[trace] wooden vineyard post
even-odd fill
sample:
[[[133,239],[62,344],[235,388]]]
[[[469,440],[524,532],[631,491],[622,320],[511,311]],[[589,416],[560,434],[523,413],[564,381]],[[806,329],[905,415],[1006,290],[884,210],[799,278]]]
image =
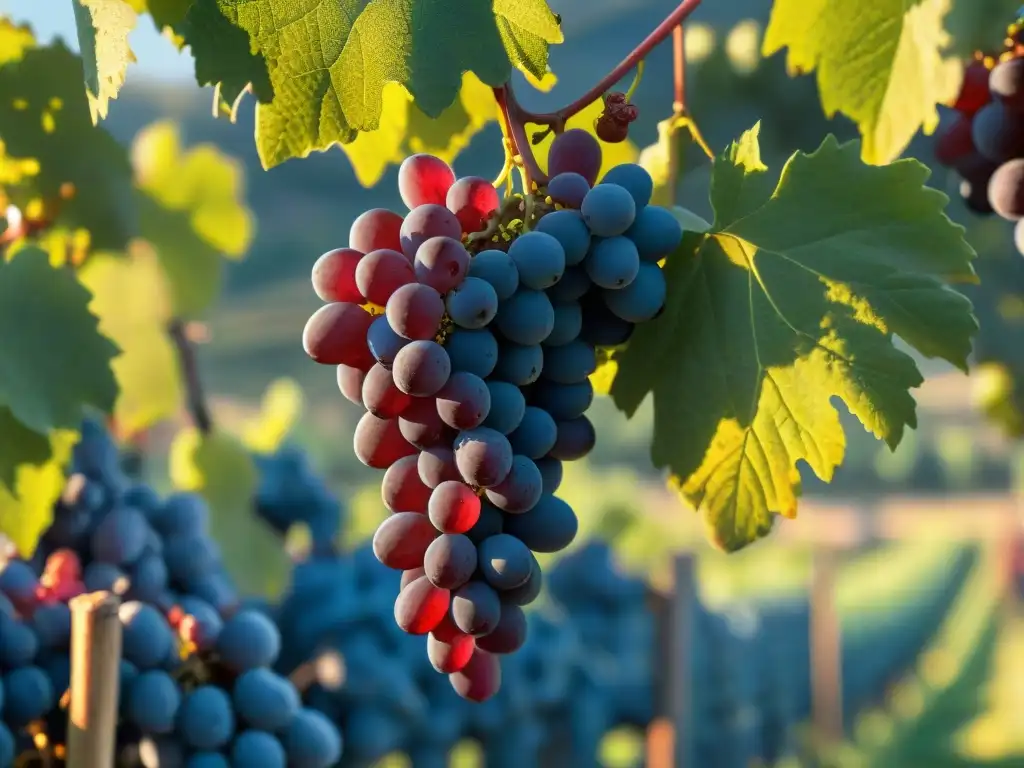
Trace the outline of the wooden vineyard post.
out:
[[[810,596],[810,630],[812,721],[816,746],[828,746],[838,744],[843,738],[841,627],[835,600],[835,552],[827,548],[815,549],[812,570]]]
[[[72,616],[71,655],[71,674],[67,752],[67,768],[114,768],[115,758],[120,663],[122,643],[122,628],[118,613],[120,599],[107,591],[73,597],[69,604]]]

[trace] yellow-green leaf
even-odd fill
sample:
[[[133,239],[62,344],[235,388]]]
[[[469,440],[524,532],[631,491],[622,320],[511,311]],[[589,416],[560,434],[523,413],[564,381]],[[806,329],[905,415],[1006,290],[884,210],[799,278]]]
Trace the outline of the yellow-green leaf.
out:
[[[10,18],[2,17],[0,21],[0,66],[21,59],[25,51],[35,44],[35,38],[28,25],[17,25]]]
[[[71,457],[71,451],[77,439],[75,431],[54,431],[52,438],[44,438],[46,445],[46,458],[37,465],[23,465],[18,468],[15,482],[7,488],[0,485],[0,532],[13,542],[23,558],[31,556],[42,533],[52,521],[52,507],[61,494],[66,482],[64,471]],[[6,417],[0,414],[0,424],[8,424]]]
[[[123,352],[112,364],[120,389],[115,409],[115,416],[120,428],[129,434],[136,433],[177,414],[182,404],[181,380],[176,352],[167,334],[167,327],[171,317],[171,300],[166,278],[157,257],[148,249],[137,246],[125,257],[102,254],[93,255],[80,272],[80,280],[94,295],[89,309],[100,318],[100,331],[116,342]]]
[[[639,150],[630,139],[617,143],[602,142],[599,138],[603,159],[600,173],[601,177],[611,168],[619,164],[635,162],[639,155]],[[595,122],[604,110],[603,101],[599,99],[587,107],[568,121],[566,125],[566,129],[581,128],[596,136],[594,129]],[[542,171],[547,171],[547,155],[554,138],[554,134],[549,134],[533,148]],[[526,127],[528,137],[538,130],[538,126],[530,124]]]
[[[671,482],[702,512],[718,545],[733,551],[768,533],[775,514],[794,515],[798,504],[800,461],[827,482],[844,455],[845,436],[832,398],[841,399],[866,429],[895,449],[906,427],[916,426],[916,406],[910,392],[924,381],[912,357],[893,346],[897,335],[925,356],[942,358],[964,369],[977,325],[968,300],[945,285],[949,281],[974,281],[973,250],[942,210],[949,199],[925,185],[929,170],[914,159],[878,167],[863,164],[856,143],[841,145],[830,135],[813,154],[796,153],[778,174],[771,174],[761,161],[756,127],[715,160],[710,187],[715,223],[708,234],[687,233],[679,249],[666,259],[668,294],[663,315],[638,327],[621,356],[612,392],[618,407],[632,415],[649,393],[654,397],[655,425],[651,456],[656,466],[669,469]]]
[[[253,510],[253,503],[259,480],[253,458],[239,440],[228,434],[216,432],[204,436],[193,428],[185,428],[175,437],[171,450],[171,478],[177,488],[198,492],[207,500],[211,510],[210,531],[222,550],[226,567],[243,592],[273,597],[284,589],[289,560],[277,537],[257,517]]]
[[[115,99],[124,82],[128,64],[135,60],[128,42],[128,35],[135,27],[137,20],[136,10],[125,0],[73,0],[73,5],[89,103],[94,123],[107,117],[109,100]]]
[[[301,415],[303,406],[303,397],[301,388],[295,380],[286,378],[273,381],[263,395],[259,414],[244,427],[243,440],[245,446],[255,453],[270,454],[276,451],[290,432]]]
[[[944,53],[949,41],[942,23],[952,0],[917,0],[908,3],[891,0],[775,0],[762,48],[767,57],[787,47],[787,68],[796,75],[816,71],[822,106],[827,117],[840,112],[856,122],[863,138],[863,160],[875,164],[886,164],[899,156],[920,127],[930,135],[938,125],[937,104],[949,102],[959,88],[961,64]]]

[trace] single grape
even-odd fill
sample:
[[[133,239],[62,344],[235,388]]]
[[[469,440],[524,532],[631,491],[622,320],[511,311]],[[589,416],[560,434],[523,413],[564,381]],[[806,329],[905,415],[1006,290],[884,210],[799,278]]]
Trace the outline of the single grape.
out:
[[[567,208],[577,210],[581,207],[584,197],[591,188],[591,184],[581,174],[570,172],[565,172],[554,176],[549,181],[547,187],[547,194],[554,202]]]
[[[972,135],[972,127],[970,118],[958,114],[954,121],[939,132],[936,139],[934,155],[937,161],[944,166],[952,166],[957,160],[966,156],[974,150]]]
[[[424,573],[433,585],[443,589],[456,590],[470,580],[477,568],[477,546],[463,534],[446,534],[439,535],[429,546],[424,556]]]
[[[128,601],[119,606],[118,615],[122,625],[122,653],[124,658],[141,670],[153,669],[163,663],[168,657],[174,646],[174,638],[171,628],[164,617],[155,607],[136,601]]]
[[[342,741],[337,729],[322,713],[313,709],[303,708],[290,723],[282,738],[288,758],[288,765],[294,768],[329,768],[338,763],[342,754]]]
[[[466,666],[458,672],[449,675],[449,680],[453,689],[461,698],[480,703],[489,699],[497,693],[501,685],[501,668],[497,658],[493,655],[478,649],[473,654]]]
[[[415,274],[420,283],[430,286],[443,295],[459,285],[468,273],[470,259],[470,255],[459,239],[441,236],[429,238],[422,243],[416,251],[414,263]]]
[[[549,177],[554,178],[563,173],[575,173],[581,176],[592,186],[595,182],[601,169],[602,157],[601,147],[596,138],[583,129],[570,129],[556,136],[549,149],[547,170]]]
[[[444,480],[433,489],[428,502],[428,518],[437,530],[445,533],[456,534],[467,533],[477,522],[481,513],[481,500],[471,488],[460,480]]]
[[[513,454],[511,446],[506,436],[495,430],[484,427],[460,432],[454,444],[456,462],[462,476],[466,482],[477,488],[488,488],[496,485],[505,479],[511,469]]]
[[[1010,221],[1016,221],[1024,217],[1024,159],[1015,159],[1005,163],[996,170],[989,183],[987,192],[990,205],[999,216]]]
[[[664,306],[667,292],[667,284],[662,269],[656,264],[645,262],[640,264],[640,269],[634,281],[623,289],[604,291],[604,299],[610,310],[617,316],[631,323],[641,323],[652,319],[657,316]]]
[[[538,501],[542,493],[543,479],[535,463],[525,455],[516,455],[509,473],[502,482],[485,492],[486,498],[496,507],[509,514],[521,514],[532,508]]]
[[[512,297],[500,306],[494,322],[502,336],[514,343],[526,346],[539,344],[545,340],[553,329],[555,320],[554,309],[548,296],[542,291],[521,287]]]
[[[595,285],[608,289],[620,289],[630,284],[635,278],[639,270],[640,261],[637,249],[631,240],[622,236],[618,236],[596,241],[592,246],[584,265],[588,275]]]
[[[593,188],[584,199],[581,211],[584,222],[593,234],[605,238],[611,238],[624,234],[634,222],[637,211],[636,205],[629,191],[617,185],[603,183]]]
[[[403,222],[402,216],[386,209],[376,208],[364,212],[357,217],[351,227],[349,235],[349,244],[351,248],[364,254],[379,249],[402,250],[401,245],[400,233]]]
[[[473,256],[470,263],[468,276],[484,280],[492,286],[499,301],[504,301],[514,294],[519,285],[519,274],[514,262],[508,253],[499,250],[489,249],[480,252]]]
[[[555,421],[563,421],[573,419],[584,414],[593,402],[594,396],[593,386],[589,378],[579,382],[570,384],[560,384],[543,378],[532,387],[530,398],[531,403],[546,411]]]
[[[481,501],[480,516],[476,524],[465,534],[478,546],[485,538],[501,533],[503,529],[504,514],[486,499]]]
[[[355,454],[359,461],[367,466],[379,469],[385,469],[402,457],[416,454],[416,449],[403,436],[396,419],[382,419],[366,412],[358,421],[353,437],[353,442]]]
[[[508,437],[514,453],[522,455],[532,459],[540,458],[548,453],[554,445],[558,433],[554,419],[545,410],[531,405],[526,408],[520,424]]]
[[[71,615],[69,607],[65,602],[39,605],[33,613],[30,621],[32,629],[35,633],[40,647],[45,650],[52,650],[65,648],[69,645],[71,632]]]
[[[411,211],[422,205],[429,204],[444,205],[448,193],[456,178],[454,172],[446,162],[430,154],[415,154],[406,158],[399,167],[398,178],[399,193],[403,202]]]
[[[392,329],[386,316],[382,315],[374,319],[367,332],[367,345],[374,359],[385,367],[390,369],[399,350],[408,343],[409,339],[402,337]]]
[[[135,509],[126,506],[113,508],[97,525],[91,538],[91,554],[96,561],[122,566],[132,563],[140,557],[144,550],[150,529],[144,515]]]
[[[513,589],[501,591],[501,597],[503,604],[503,612],[506,605],[525,606],[534,602],[539,596],[543,587],[543,577],[541,567],[531,551],[531,571],[530,576],[524,584]]]
[[[234,741],[231,748],[231,756],[232,766],[250,766],[254,768],[286,768],[287,758],[284,747],[276,736],[268,732],[256,730],[247,730],[240,734]]]
[[[449,446],[437,445],[423,450],[417,458],[417,468],[420,479],[427,488],[434,489],[443,482],[447,480],[462,480],[455,462],[453,449]]]
[[[572,508],[564,501],[556,496],[545,494],[531,510],[523,514],[506,516],[504,523],[504,531],[519,539],[533,552],[552,553],[560,551],[570,545],[578,532],[578,520]]]
[[[524,645],[527,635],[527,621],[525,613],[518,605],[503,602],[501,617],[495,629],[487,636],[479,638],[476,642],[477,647],[492,654],[510,654],[516,652]]]
[[[457,179],[448,190],[445,204],[456,216],[461,224],[464,233],[476,233],[484,230],[490,217],[500,207],[500,199],[497,191],[489,180],[472,176]]]
[[[583,316],[581,307],[578,302],[553,302],[554,314],[554,325],[551,332],[544,341],[544,346],[558,346],[569,343],[578,337],[582,329]]]
[[[404,219],[400,234],[400,249],[411,262],[415,259],[418,250],[425,241],[434,237],[446,237],[460,240],[462,232],[461,225],[455,215],[441,204],[425,204],[413,209]]]
[[[428,546],[439,534],[426,516],[413,512],[399,512],[391,515],[381,522],[373,536],[372,545],[374,554],[383,565],[396,570],[410,570],[424,565],[423,559]]]
[[[36,666],[18,666],[5,674],[3,678],[4,702],[4,718],[9,725],[17,728],[23,727],[47,714],[55,705],[55,694],[51,680],[44,670]]]
[[[526,401],[521,389],[517,386],[508,382],[489,380],[485,382],[490,394],[491,408],[482,425],[507,435],[519,426],[526,408]]]
[[[403,590],[414,581],[425,575],[425,569],[422,567],[403,571],[400,581],[399,592]]]
[[[567,344],[556,347],[544,347],[544,364],[542,377],[547,380],[562,384],[573,384],[583,382],[596,370],[597,362],[594,346],[585,341],[577,339]]]
[[[166,594],[168,588],[169,574],[164,558],[161,554],[146,552],[129,569],[129,587],[128,598],[153,603],[159,603],[160,599]]]
[[[401,286],[416,282],[416,276],[413,267],[405,256],[400,252],[387,249],[380,249],[366,254],[359,263],[355,271],[355,279],[358,290],[367,300],[380,306],[385,306],[392,294]]]
[[[462,328],[477,329],[487,326],[494,318],[498,310],[499,299],[491,284],[482,279],[469,276],[458,286],[451,290],[446,297],[446,305],[448,313],[454,323]]]
[[[312,280],[314,291],[321,300],[327,302],[346,302],[358,304],[364,303],[366,299],[357,287],[355,276],[357,266],[363,257],[362,253],[352,248],[338,248],[324,253],[314,264],[312,272]]]
[[[420,450],[425,450],[437,445],[450,445],[455,436],[456,432],[442,421],[434,398],[414,398],[412,403],[408,406],[399,419],[399,429],[406,441]]]
[[[176,718],[182,699],[181,692],[177,683],[168,673],[162,670],[152,670],[139,673],[127,687],[127,695],[124,711],[128,720],[147,734],[168,734],[173,732]]]
[[[229,668],[239,673],[260,667],[269,667],[276,661],[281,649],[281,637],[277,627],[264,613],[251,609],[243,609],[238,611],[225,621],[218,637],[216,648],[221,661]]]
[[[448,380],[451,373],[451,363],[447,353],[441,345],[433,341],[425,340],[411,341],[397,353],[392,369],[395,386],[402,392],[415,397],[430,397],[436,394]]]
[[[582,265],[568,267],[559,283],[548,289],[547,293],[553,302],[572,302],[580,300],[589,291],[593,284]]]
[[[509,382],[518,386],[526,386],[536,381],[541,375],[544,362],[544,353],[540,344],[530,345],[520,345],[509,342],[501,345],[498,363],[494,370],[494,375],[497,379]]]
[[[452,371],[466,371],[485,379],[494,371],[499,359],[498,342],[489,329],[466,329],[456,328],[447,335],[444,345],[451,361]]]
[[[583,318],[580,339],[596,347],[613,347],[625,343],[631,336],[635,329],[635,324],[622,319],[612,312],[600,293],[590,293],[581,302],[581,306]]]
[[[639,211],[633,224],[624,235],[631,240],[635,246],[640,259],[649,262],[656,262],[675,251],[680,244],[683,236],[683,228],[679,221],[668,209],[658,206],[647,206]]]
[[[318,363],[330,365],[344,364],[365,370],[372,366],[373,360],[366,343],[366,334],[374,318],[359,305],[345,302],[335,302],[321,307],[308,319],[303,332],[303,346],[308,356]]]
[[[611,168],[602,179],[601,184],[612,184],[623,188],[630,194],[634,201],[635,207],[638,212],[650,203],[654,188],[653,180],[646,169],[636,163],[624,163]]]
[[[999,163],[1024,155],[1024,129],[1017,115],[1002,102],[994,101],[978,111],[972,122],[972,139],[976,150],[984,157],[994,162]]]
[[[381,484],[382,500],[387,508],[393,512],[412,512],[426,514],[427,505],[432,490],[421,481],[419,473],[419,456],[407,456],[392,464],[385,473]]]
[[[566,264],[566,255],[559,240],[553,236],[541,231],[533,231],[521,235],[512,242],[507,253],[516,265],[521,285],[541,291],[557,283],[564,272]]]
[[[457,628],[467,634],[477,637],[485,635],[495,628],[500,618],[501,603],[497,592],[484,581],[474,580],[467,583],[453,593],[451,600],[451,615]]]
[[[517,538],[506,533],[502,533],[484,540],[479,547],[480,570],[485,580],[495,589],[501,591],[513,589],[522,586],[529,579],[532,569],[533,556],[527,546]]]
[[[426,634],[437,626],[448,613],[451,598],[450,591],[434,586],[425,575],[408,584],[399,594],[395,602],[394,611],[396,623],[406,633],[416,635]]]
[[[434,338],[445,312],[444,301],[438,292],[429,286],[418,284],[409,284],[398,288],[388,301],[385,309],[387,322],[398,335],[410,340],[428,340]]]
[[[542,494],[554,494],[560,486],[563,478],[563,466],[561,461],[548,456],[534,461],[542,477]]]
[[[591,234],[580,213],[574,210],[558,210],[547,214],[538,221],[534,232],[546,234],[556,239],[562,248],[565,266],[571,266],[581,263],[586,255],[591,241]],[[560,280],[564,272],[564,268],[559,275]]]
[[[337,381],[339,389],[345,398],[354,404],[362,407],[362,387],[367,373],[357,368],[341,364],[337,366]]]
[[[585,457],[594,447],[596,440],[596,434],[593,425],[585,415],[575,419],[558,422],[558,436],[555,445],[549,454],[553,457],[565,461],[573,461]]]
[[[229,741],[235,730],[235,720],[230,698],[224,691],[211,685],[203,685],[188,693],[179,709],[177,733],[188,747],[201,750],[217,750]]]
[[[1024,60],[1017,58],[1011,58],[997,64],[991,71],[989,78],[989,89],[992,95],[1013,111],[1020,111],[1024,106]]]
[[[382,419],[394,418],[400,415],[411,402],[411,396],[398,388],[390,371],[377,362],[365,376],[362,391],[362,401],[367,411]]]
[[[252,727],[274,732],[283,730],[300,709],[300,700],[294,685],[287,679],[268,669],[259,668],[247,671],[238,677],[233,686],[233,700],[235,708],[242,721]]]
[[[462,430],[471,429],[480,426],[489,413],[491,406],[490,391],[482,378],[470,373],[461,371],[453,374],[437,394],[437,408],[440,418],[452,428]]]
[[[976,60],[967,66],[965,70],[960,92],[953,106],[955,110],[965,115],[972,115],[991,101],[991,94],[989,90],[990,77],[990,71],[983,61]]]
[[[428,659],[436,671],[448,674],[462,670],[466,666],[476,647],[474,638],[458,630],[448,616],[430,633],[427,642],[427,649]]]

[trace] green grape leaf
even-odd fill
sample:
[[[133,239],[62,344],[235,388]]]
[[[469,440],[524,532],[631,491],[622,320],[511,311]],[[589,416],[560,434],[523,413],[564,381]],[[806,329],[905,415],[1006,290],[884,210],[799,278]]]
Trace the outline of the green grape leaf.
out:
[[[137,12],[149,11],[157,28],[162,29],[169,27],[174,28],[185,20],[187,13],[193,4],[193,0],[129,0]]]
[[[61,495],[66,483],[65,468],[70,461],[72,448],[79,438],[76,432],[60,430],[53,433],[52,438],[42,437],[44,456],[39,460],[26,461],[18,467],[14,482],[0,484],[0,532],[14,544],[22,557],[29,558],[33,553],[40,536],[52,520],[53,505]],[[18,435],[7,432],[12,426],[16,433],[19,428],[12,422],[8,410],[0,407],[0,457],[0,467],[5,464],[6,450],[14,440],[33,435],[29,439],[35,442],[39,436],[30,432],[26,435]]]
[[[170,283],[173,296],[173,315],[189,318],[203,313],[219,294],[224,258],[239,259],[243,257],[253,237],[255,225],[253,213],[244,204],[244,171],[240,163],[207,143],[183,150],[175,125],[159,121],[139,132],[132,146],[132,156],[138,188],[142,191],[138,201],[141,235],[156,251]]]
[[[7,156],[33,162],[37,171],[23,185],[5,189],[12,203],[23,209],[33,201],[40,200],[54,213],[53,226],[88,230],[94,248],[116,250],[123,248],[135,233],[137,224],[131,169],[126,150],[106,131],[93,125],[88,100],[81,84],[81,60],[60,42],[48,47],[23,49],[20,56],[0,65],[0,137]]]
[[[141,245],[132,249],[127,257],[100,253],[91,255],[79,274],[81,282],[94,294],[89,308],[100,320],[99,330],[113,340],[123,352],[112,364],[119,388],[114,414],[120,429],[127,434],[135,434],[177,414],[184,402],[177,353],[166,331],[172,316],[170,290],[160,262],[151,250]]]
[[[396,83],[389,83],[385,86],[380,124],[375,130],[359,133],[355,140],[341,146],[352,165],[358,180],[364,187],[372,187],[378,182],[390,165],[398,165],[412,153],[429,153],[451,163],[477,133],[491,121],[497,119],[498,111],[490,89],[471,73],[465,73],[458,99],[436,118],[430,118],[420,110],[404,87]]]
[[[135,59],[128,42],[128,35],[135,27],[137,20],[136,10],[124,0],[73,0],[73,5],[89,103],[93,123],[106,118],[110,99],[115,99],[124,82],[128,64]]]
[[[963,58],[970,58],[977,50],[989,52],[998,47],[1000,42],[1006,35],[1007,27],[1016,17],[1021,4],[1018,0],[955,0],[946,19],[946,28],[953,32],[953,42],[951,50]]]
[[[252,508],[259,480],[254,460],[241,442],[231,435],[219,432],[203,435],[193,428],[186,428],[177,434],[171,447],[171,477],[177,489],[200,492],[211,507],[210,533],[220,546],[225,564],[243,592],[275,597],[284,589],[288,571],[288,558],[277,536],[259,520]]]
[[[41,465],[50,458],[51,450],[48,435],[37,432],[27,427],[19,421],[8,407],[0,405],[0,494],[3,487],[10,489],[14,488],[19,467],[23,465]]]
[[[10,18],[0,17],[0,66],[21,59],[26,50],[34,46],[35,42],[34,36],[28,25],[16,25]]]
[[[272,101],[263,95],[257,109],[257,147],[264,167],[270,168],[290,158],[308,156],[310,152],[353,141],[360,131],[372,131],[380,126],[385,83],[394,82],[404,86],[427,117],[437,117],[456,100],[464,72],[473,71],[486,85],[497,86],[509,80],[512,62],[541,80],[547,72],[547,47],[563,40],[559,24],[544,0],[497,0],[493,3],[468,3],[461,0],[338,0],[197,0],[184,24],[203,82],[224,82],[241,67],[251,79],[249,60],[256,52],[264,58],[273,92]],[[213,19],[216,12],[249,34],[250,46],[243,51]]]
[[[88,309],[90,294],[70,270],[52,266],[46,254],[37,248],[24,248],[0,266],[0,404],[10,409],[17,420],[31,430],[45,435],[54,429],[77,429],[85,406],[92,406],[106,413],[112,412],[117,394],[117,385],[110,364],[119,352],[118,347],[98,331],[98,319]]]
[[[906,427],[916,425],[916,405],[909,391],[924,381],[912,357],[893,346],[895,334],[928,357],[940,357],[965,370],[977,324],[967,298],[947,287],[943,281],[975,281],[972,248],[942,210],[949,199],[924,185],[930,171],[914,159],[877,167],[862,163],[856,142],[841,145],[830,135],[813,154],[796,153],[776,175],[761,164],[757,126],[715,159],[710,192],[716,221],[708,234],[689,233],[665,266],[669,290],[664,314],[638,328],[621,356],[611,392],[619,408],[631,415],[650,392],[654,396],[655,422],[652,456],[655,465],[669,470],[672,484],[702,513],[716,544],[733,551],[767,534],[776,514],[795,515],[799,490],[798,462],[803,462],[826,482],[845,455],[845,437],[832,397],[840,398],[869,431],[895,449]]]
[[[900,155],[919,128],[930,134],[937,128],[939,118],[936,105],[951,101],[960,85],[961,64],[943,52],[949,41],[942,23],[952,0],[916,0],[907,3],[888,0],[775,0],[763,43],[763,54],[768,56],[788,47],[787,66],[791,73],[808,73],[815,70],[823,109],[828,118],[840,112],[856,122],[863,138],[863,160],[875,164],[889,163]]]

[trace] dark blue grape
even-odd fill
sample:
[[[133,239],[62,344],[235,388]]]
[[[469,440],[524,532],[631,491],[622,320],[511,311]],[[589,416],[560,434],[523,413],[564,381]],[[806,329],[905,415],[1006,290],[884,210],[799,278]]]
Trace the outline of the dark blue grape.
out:
[[[264,731],[250,730],[239,734],[232,746],[231,753],[231,765],[235,768],[287,768],[287,759],[285,750],[279,739],[272,734]]]
[[[543,587],[543,576],[541,567],[531,551],[531,568],[530,575],[526,582],[520,586],[500,593],[500,597],[504,605],[510,603],[517,606],[525,606],[534,602],[539,596]]]
[[[590,294],[581,303],[583,318],[580,338],[596,347],[612,347],[621,345],[628,341],[635,329],[635,324],[622,319],[614,314],[600,295]]]
[[[559,347],[544,347],[544,360],[542,376],[546,380],[561,384],[577,384],[586,380],[596,370],[597,362],[595,348],[585,341],[578,339]]]
[[[544,353],[540,344],[525,346],[507,342],[501,346],[498,363],[494,370],[494,376],[498,379],[506,381],[519,386],[526,386],[536,381],[540,376],[543,369],[544,359]]]
[[[593,284],[582,265],[568,266],[560,282],[548,289],[547,293],[553,302],[572,302],[580,300],[589,291]]]
[[[198,493],[182,493],[171,494],[164,502],[163,509],[160,513],[158,530],[166,536],[173,535],[205,535],[208,529],[209,511],[207,503]]]
[[[181,704],[177,719],[177,732],[188,747],[200,750],[216,750],[224,746],[231,738],[235,729],[235,719],[230,698],[224,691],[211,685],[203,685],[188,693]]]
[[[91,592],[98,591],[108,591],[123,595],[127,590],[129,585],[127,574],[119,567],[108,563],[94,562],[85,567],[83,574],[83,580],[86,590]]]
[[[593,403],[594,395],[593,385],[589,378],[579,382],[568,384],[561,384],[543,378],[533,386],[530,395],[530,402],[547,412],[556,421],[562,421],[576,418],[584,414]]]
[[[558,302],[553,304],[554,312],[554,324],[551,332],[543,342],[545,346],[558,346],[569,343],[580,335],[583,319],[581,305],[577,302]]]
[[[590,246],[591,234],[585,223],[581,214],[575,210],[560,210],[549,213],[541,218],[537,223],[535,231],[547,234],[556,239],[562,247],[565,266],[576,265],[583,261]]]
[[[172,629],[163,615],[152,606],[138,601],[129,601],[119,607],[119,616],[123,627],[122,638],[122,652],[125,658],[142,670],[152,669],[161,666],[174,649],[175,639]]]
[[[15,763],[15,752],[16,748],[14,736],[6,725],[0,723],[0,765],[7,766],[13,766]]]
[[[557,428],[554,420],[544,409],[529,405],[525,410],[524,415],[519,426],[508,437],[514,453],[523,455],[531,459],[537,459],[547,454],[554,445],[557,437]]]
[[[476,644],[479,649],[496,654],[510,654],[519,650],[524,644],[527,638],[527,618],[522,609],[514,603],[503,602],[500,620],[494,630],[486,636],[477,639]]]
[[[523,585],[529,579],[532,568],[533,557],[528,547],[516,537],[507,533],[503,533],[484,540],[479,547],[480,569],[485,580],[495,589],[501,591],[514,589]]]
[[[571,544],[578,531],[578,520],[572,508],[564,501],[556,496],[544,494],[534,508],[524,514],[507,516],[504,522],[504,531],[519,539],[530,549],[535,552],[546,553],[558,552]]]
[[[3,678],[5,720],[11,725],[17,727],[22,727],[42,717],[51,710],[55,703],[55,693],[50,679],[44,670],[36,666],[22,666],[8,672]]]
[[[683,236],[683,227],[673,214],[668,209],[658,206],[648,206],[639,211],[633,224],[624,234],[635,244],[640,259],[647,262],[656,262],[673,252],[679,245]]]
[[[71,613],[66,603],[53,603],[39,606],[32,615],[31,624],[41,647],[47,650],[57,650],[66,648],[69,644],[71,631]]]
[[[0,666],[7,668],[15,668],[29,664],[34,660],[39,650],[39,640],[31,627],[25,624],[19,619],[2,614],[0,618]]]
[[[543,488],[543,479],[535,463],[528,456],[518,455],[513,457],[513,465],[508,475],[502,482],[485,492],[486,498],[496,507],[509,514],[521,514],[532,508],[540,498]]]
[[[484,250],[474,256],[470,263],[469,276],[482,279],[490,283],[500,301],[504,301],[513,295],[519,286],[519,272],[514,262],[507,252],[496,250]]]
[[[485,383],[491,395],[491,407],[483,425],[507,435],[513,431],[521,422],[526,406],[526,401],[521,389],[516,385],[502,381],[490,380]]]
[[[200,751],[190,755],[184,765],[184,768],[234,768],[228,760],[222,753],[211,751]],[[158,765],[165,765],[162,762]]]
[[[272,665],[276,660],[281,648],[281,636],[275,624],[263,613],[246,608],[237,612],[225,622],[217,641],[217,650],[223,662],[229,667],[239,672],[260,667]]]
[[[182,700],[180,688],[176,682],[167,672],[160,670],[140,672],[128,686],[124,709],[127,719],[147,734],[169,734],[174,730],[175,722]]]
[[[166,592],[168,584],[169,574],[163,557],[158,554],[144,554],[129,570],[129,589],[128,596],[132,599],[153,603],[158,601]]]
[[[542,480],[542,490],[543,494],[554,494],[561,484],[563,477],[563,466],[560,460],[548,456],[537,460],[535,463],[541,474]]]
[[[182,584],[188,584],[216,568],[220,560],[220,550],[215,541],[205,534],[174,535],[165,539],[164,556],[171,578]]]
[[[553,202],[571,209],[579,209],[587,193],[591,190],[591,185],[583,175],[573,172],[564,172],[553,176],[549,181],[546,190]]]
[[[342,746],[340,734],[320,712],[303,708],[293,720],[283,738],[288,758],[288,763],[291,768],[330,768],[341,758]]]
[[[498,310],[499,297],[490,283],[480,278],[470,276],[446,295],[446,307],[451,320],[460,327],[470,329],[483,328],[493,320]]]
[[[390,369],[398,352],[410,341],[401,336],[391,328],[386,316],[381,315],[371,323],[367,332],[367,341],[370,352],[377,361],[386,368]]]
[[[15,605],[26,606],[34,604],[36,597],[36,591],[39,585],[38,577],[29,564],[19,559],[10,559],[2,565],[0,572],[0,589]]]
[[[117,507],[109,512],[100,522],[92,536],[91,547],[92,555],[96,560],[117,565],[129,564],[137,560],[144,550],[148,537],[149,527],[145,517],[138,511],[129,507]]]
[[[565,461],[573,461],[585,457],[593,448],[596,442],[596,433],[593,425],[585,415],[575,419],[558,422],[558,436],[555,445],[549,454],[553,457]]]
[[[514,343],[527,346],[542,343],[553,330],[555,320],[554,309],[548,296],[543,291],[520,288],[511,298],[502,304],[497,313],[495,324],[504,338]]]
[[[633,199],[638,212],[650,203],[654,188],[653,180],[645,168],[635,163],[626,163],[614,167],[607,172],[600,183],[605,184],[615,184],[627,190]]]
[[[662,269],[655,264],[644,262],[640,266],[636,279],[629,285],[619,290],[604,291],[604,299],[610,310],[618,317],[628,322],[639,323],[653,319],[661,310],[665,303],[667,287]]]
[[[444,346],[449,356],[452,371],[467,371],[485,379],[494,371],[499,359],[498,343],[493,334],[487,329],[470,330],[457,328],[447,335]]]
[[[240,676],[235,683],[233,691],[234,706],[241,720],[254,728],[275,732],[283,730],[299,711],[300,703],[298,694],[293,684],[287,679],[267,669],[259,668],[247,671]]]
[[[543,290],[552,286],[558,282],[564,272],[567,263],[566,255],[560,242],[552,235],[539,231],[533,231],[521,235],[512,242],[508,252],[518,270],[521,287]]]
[[[626,237],[618,236],[595,241],[583,264],[588,275],[595,285],[608,289],[619,289],[628,285],[635,279],[639,269],[640,261],[636,246]]]
[[[592,189],[586,196],[581,207],[582,216],[587,226],[593,234],[603,238],[610,238],[621,235],[633,224],[636,214],[636,205],[630,192],[620,186],[614,184],[602,183]]]

